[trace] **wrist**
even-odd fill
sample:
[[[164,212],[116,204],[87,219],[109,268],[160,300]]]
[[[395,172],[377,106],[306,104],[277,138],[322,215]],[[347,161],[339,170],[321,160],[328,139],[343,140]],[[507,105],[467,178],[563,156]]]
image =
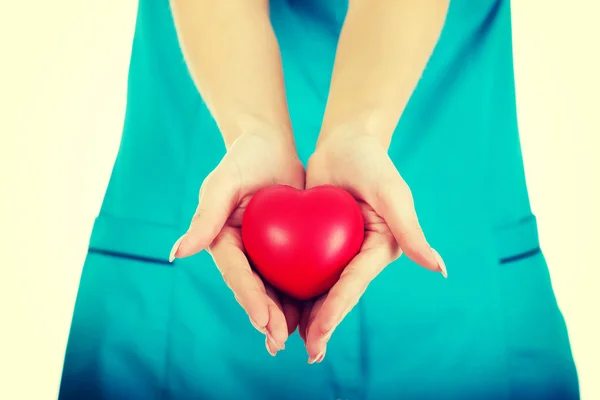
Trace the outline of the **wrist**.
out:
[[[219,127],[222,133],[228,151],[231,147],[239,138],[247,136],[253,136],[261,138],[281,148],[286,148],[295,149],[295,143],[290,123],[286,121],[278,122],[273,122],[251,115],[239,115],[236,119],[220,125]]]
[[[393,133],[397,125],[399,118],[393,114],[382,109],[373,109],[361,113],[340,123],[339,122],[333,123],[328,121],[326,116],[317,143],[317,149],[318,149],[332,142],[348,141],[360,136],[366,136],[375,139],[387,150],[389,147]]]

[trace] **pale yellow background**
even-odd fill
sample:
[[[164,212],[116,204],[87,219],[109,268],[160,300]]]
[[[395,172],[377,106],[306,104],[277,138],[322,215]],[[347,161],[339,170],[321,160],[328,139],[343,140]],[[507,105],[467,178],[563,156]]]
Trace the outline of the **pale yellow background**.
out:
[[[93,219],[98,211],[117,147],[124,113],[126,78],[136,5],[134,0],[0,1],[0,252],[0,400],[39,400],[56,398],[64,350],[81,267]],[[599,187],[600,163],[600,50],[599,7],[596,0],[563,1],[515,0],[513,6],[518,106],[526,166],[534,212],[539,218],[542,244],[550,264],[555,290],[569,325],[584,400],[600,399],[600,310],[598,243],[600,239]]]

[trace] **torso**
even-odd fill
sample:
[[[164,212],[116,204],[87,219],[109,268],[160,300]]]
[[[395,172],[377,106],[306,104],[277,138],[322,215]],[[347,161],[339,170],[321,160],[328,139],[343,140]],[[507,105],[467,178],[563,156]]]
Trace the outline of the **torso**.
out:
[[[171,244],[186,227],[196,205],[199,187],[206,175],[216,166],[225,151],[219,132],[186,71],[167,1],[141,1],[131,64],[127,115],[120,151],[91,243],[92,250],[84,271],[75,319],[95,310],[95,298],[103,292],[93,284],[101,273],[120,283],[111,289],[121,302],[141,301],[144,318],[105,338],[108,342],[149,331],[169,337],[156,337],[167,358],[156,362],[157,370],[127,378],[131,385],[147,385],[148,378],[171,399],[263,398],[269,392],[273,399],[331,398],[364,399],[525,399],[576,398],[577,380],[563,319],[555,302],[528,199],[519,144],[513,75],[509,1],[452,1],[447,21],[436,49],[398,125],[389,153],[413,192],[424,231],[448,263],[448,280],[416,267],[404,257],[389,267],[372,283],[359,304],[338,329],[322,366],[306,366],[301,341],[293,336],[287,349],[274,359],[269,359],[206,253],[165,266]],[[272,0],[271,15],[281,48],[290,112],[300,158],[305,161],[314,149],[326,100],[337,40],[345,12],[345,2]],[[97,359],[99,349],[69,351],[73,365],[94,363],[101,370],[110,366]],[[163,308],[149,310],[142,305],[156,293],[163,298],[165,290],[171,294]],[[163,266],[144,268],[116,260],[120,254]],[[102,321],[77,326],[81,334],[91,327],[103,330]],[[109,316],[116,322],[127,317],[115,308]],[[125,353],[113,350],[115,359],[127,365]],[[153,362],[144,345],[136,351]],[[149,389],[147,399],[159,398],[158,391]],[[74,330],[71,347],[79,350]],[[136,286],[138,301],[130,294]]]

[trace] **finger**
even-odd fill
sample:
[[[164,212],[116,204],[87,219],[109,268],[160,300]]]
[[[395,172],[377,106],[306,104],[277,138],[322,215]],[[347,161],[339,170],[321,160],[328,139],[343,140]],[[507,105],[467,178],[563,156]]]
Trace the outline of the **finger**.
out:
[[[225,282],[233,292],[237,300],[249,317],[255,327],[264,333],[269,320],[270,313],[267,300],[264,289],[259,284],[243,252],[237,243],[236,239],[230,229],[225,228],[223,232],[216,238],[210,248],[210,252],[217,267],[221,273]]]
[[[267,301],[269,313],[269,320],[266,327],[267,333],[266,333],[268,344],[267,342],[267,347],[271,349],[270,354],[275,355],[277,351],[283,350],[288,337],[288,328],[282,305],[281,305],[278,294],[270,286],[266,286],[266,294],[268,299]]]
[[[173,249],[171,258],[181,258],[193,255],[207,248],[220,232],[239,201],[239,177],[236,169],[232,169],[225,166],[219,166],[206,178],[201,187],[198,205],[188,230],[176,244]]]
[[[315,346],[314,345],[310,346],[308,341],[308,337],[310,330],[310,328],[313,324],[315,319],[319,313],[326,299],[327,293],[316,300],[308,313],[306,324],[306,336],[305,345],[307,352],[309,356],[308,363],[311,364],[315,362],[319,362],[323,359],[326,348],[326,341],[322,341],[319,345]]]
[[[412,194],[409,187],[399,174],[390,159],[389,164],[383,180],[377,189],[377,199],[372,205],[375,210],[386,222],[404,254],[412,260],[423,267],[446,275],[444,263],[433,250],[429,244],[419,223]]]
[[[293,334],[298,326],[300,318],[300,311],[298,303],[294,300],[286,296],[280,296],[281,303],[286,320],[288,331],[288,336]]]
[[[289,297],[281,294],[270,286],[265,285],[261,277],[254,271],[254,275],[260,288],[276,303],[283,313],[285,318],[288,331],[288,337],[294,332],[299,323],[300,313],[299,306],[297,302]]]
[[[326,298],[326,295],[323,295],[316,300],[310,310],[306,323],[307,330],[306,332],[308,337],[308,329],[313,323],[316,317],[321,309],[324,302]]]
[[[314,304],[314,301],[305,301],[300,311],[300,316],[298,330],[299,328],[299,334],[302,339],[306,345],[306,337],[308,326],[309,317]]]
[[[357,303],[369,284],[393,259],[393,251],[380,248],[374,248],[358,254],[346,268],[338,281],[324,297],[321,306],[316,305],[314,315],[309,317],[306,344],[307,351],[310,357],[317,358],[325,351],[326,344],[335,329],[343,319]]]

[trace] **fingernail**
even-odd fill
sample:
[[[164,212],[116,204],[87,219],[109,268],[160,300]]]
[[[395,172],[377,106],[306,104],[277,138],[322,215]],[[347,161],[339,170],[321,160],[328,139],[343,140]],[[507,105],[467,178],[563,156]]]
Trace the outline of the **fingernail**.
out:
[[[278,351],[286,349],[284,344],[280,344],[273,338],[269,332],[268,333],[267,331],[266,336],[268,340]]]
[[[441,271],[442,276],[445,278],[449,277],[448,276],[446,266],[442,258],[438,252],[434,249],[433,248],[431,249]]]
[[[313,364],[313,363],[322,361],[325,355],[325,353],[326,349],[322,351],[318,354],[318,355],[313,358],[314,357],[309,357],[308,362],[308,364]]]
[[[172,248],[169,257],[169,262],[171,263],[175,260],[175,256],[185,235],[182,235],[175,243]]]
[[[269,354],[274,357],[276,356],[277,351],[271,349],[269,343],[269,339],[267,338],[265,338],[265,346]]]
[[[327,348],[325,348],[321,354],[321,355],[316,361],[317,363],[321,363],[324,359],[326,352]]]
[[[251,319],[250,320],[251,324],[255,329],[261,333],[266,335],[267,333],[267,332],[266,328],[262,328]]]

